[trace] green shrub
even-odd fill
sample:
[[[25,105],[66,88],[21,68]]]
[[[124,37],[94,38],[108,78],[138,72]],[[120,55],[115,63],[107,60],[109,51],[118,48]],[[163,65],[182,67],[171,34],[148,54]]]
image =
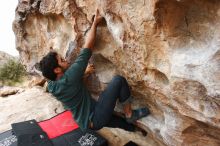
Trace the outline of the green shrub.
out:
[[[7,61],[0,69],[0,80],[3,85],[12,85],[18,82],[21,82],[23,77],[27,74],[26,73],[24,66],[18,61],[12,60]]]

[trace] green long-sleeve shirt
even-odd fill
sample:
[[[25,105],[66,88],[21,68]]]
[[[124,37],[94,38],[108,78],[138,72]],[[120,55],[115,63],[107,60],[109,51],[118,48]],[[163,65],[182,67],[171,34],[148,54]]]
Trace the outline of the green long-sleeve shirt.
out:
[[[64,74],[59,80],[53,81],[48,81],[48,90],[55,96],[57,100],[61,101],[67,109],[71,110],[74,116],[74,118],[79,125],[81,129],[87,129],[88,127],[90,111],[91,101],[91,96],[89,92],[86,88],[83,83],[83,76],[86,68],[88,64],[88,61],[91,56],[92,53],[90,49],[84,48],[86,49],[81,50],[80,54],[79,55],[73,64],[66,70]]]

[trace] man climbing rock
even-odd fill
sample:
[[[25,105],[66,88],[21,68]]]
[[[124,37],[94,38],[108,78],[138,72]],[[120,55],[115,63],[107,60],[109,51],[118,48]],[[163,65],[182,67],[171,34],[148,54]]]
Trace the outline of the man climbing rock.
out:
[[[48,78],[48,90],[55,96],[57,100],[61,101],[67,109],[71,110],[73,114],[75,119],[81,128],[84,129],[91,128],[96,130],[100,129],[105,126],[110,127],[117,127],[122,128],[126,130],[132,131],[135,129],[131,123],[135,122],[136,120],[148,115],[150,111],[146,108],[142,108],[134,110],[131,109],[130,99],[131,93],[127,82],[125,78],[119,75],[115,76],[109,84],[107,88],[100,94],[98,101],[93,100],[83,81],[84,74],[90,72],[94,70],[93,66],[88,66],[88,62],[92,54],[94,47],[95,40],[96,34],[96,29],[98,25],[104,18],[100,15],[97,9],[91,28],[88,32],[86,38],[83,48],[73,64],[71,65],[58,54],[55,52],[49,52],[40,62],[40,69],[44,77]],[[126,120],[115,116],[114,117],[113,113],[117,98],[122,103],[125,114]]]

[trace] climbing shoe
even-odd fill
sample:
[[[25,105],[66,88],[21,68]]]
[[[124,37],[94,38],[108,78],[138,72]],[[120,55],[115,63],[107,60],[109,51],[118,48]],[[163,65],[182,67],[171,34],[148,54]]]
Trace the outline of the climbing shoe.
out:
[[[133,123],[137,121],[137,120],[142,118],[145,117],[150,114],[150,112],[148,108],[146,106],[145,108],[141,108],[133,110],[132,109],[132,113],[131,117],[126,117],[126,121],[129,123]]]

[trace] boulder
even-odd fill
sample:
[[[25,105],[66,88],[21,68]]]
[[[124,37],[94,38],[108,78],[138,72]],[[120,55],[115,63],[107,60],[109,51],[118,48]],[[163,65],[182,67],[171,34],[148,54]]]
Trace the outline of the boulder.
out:
[[[18,87],[5,86],[1,86],[3,87],[0,87],[0,97],[6,97],[10,95],[13,95],[20,92],[24,91],[22,88]]]
[[[92,92],[104,90],[103,88],[115,74],[124,75],[132,88],[132,92],[135,99],[133,105],[134,107],[147,106],[151,109],[151,115],[140,120],[139,123],[156,140],[168,145],[174,146],[207,145],[216,146],[220,145],[220,53],[219,42],[220,34],[220,1],[216,0],[145,0],[138,1],[134,0],[87,0],[83,1],[69,0],[20,0],[16,10],[16,16],[13,25],[13,29],[16,36],[16,47],[20,54],[23,63],[26,65],[29,72],[35,72],[34,66],[46,54],[52,49],[55,50],[72,62],[73,62],[80,50],[84,42],[85,38],[84,33],[90,27],[92,18],[97,6],[105,19],[106,23],[98,28],[95,48],[96,49],[90,62],[95,64],[96,69],[96,73],[91,81],[93,87],[97,87],[95,91],[90,88]]]

